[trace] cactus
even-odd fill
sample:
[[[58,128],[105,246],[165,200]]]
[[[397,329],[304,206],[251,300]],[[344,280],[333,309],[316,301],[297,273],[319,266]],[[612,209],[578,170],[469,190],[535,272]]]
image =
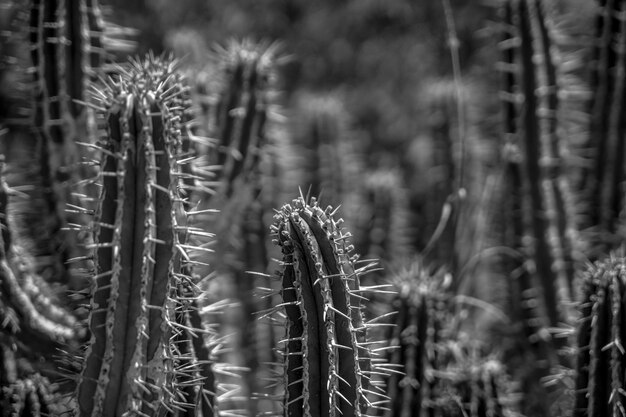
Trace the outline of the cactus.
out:
[[[3,178],[4,164],[0,163],[0,227],[2,234],[0,241],[0,297],[1,329],[9,335],[15,335],[23,341],[27,341],[45,357],[50,360],[59,343],[68,344],[77,339],[81,333],[77,319],[65,307],[67,299],[55,292],[53,287],[38,274],[28,247],[24,247],[12,231],[11,219],[8,215],[11,202],[9,195],[16,191],[9,190]]]
[[[624,105],[622,97],[625,86],[624,78],[625,70],[626,20],[622,14],[624,7],[623,1],[599,1],[595,27],[596,31],[591,65],[591,77],[590,81],[591,95],[588,111],[590,115],[586,153],[591,156],[588,166],[584,171],[580,189],[583,199],[587,204],[585,212],[589,214],[583,227],[591,229],[591,248],[588,256],[593,260],[615,248],[623,241],[624,233],[621,222],[624,200],[622,185],[626,175],[624,168],[624,130],[622,114]]]
[[[249,369],[243,382],[243,391],[253,396],[261,390],[260,363],[270,361],[273,331],[255,318],[255,312],[269,307],[252,295],[256,287],[255,276],[245,271],[255,271],[259,274],[265,273],[268,265],[267,235],[264,220],[271,208],[266,199],[268,173],[263,165],[269,156],[265,146],[273,141],[271,134],[276,124],[274,94],[276,65],[280,62],[276,44],[258,43],[245,40],[240,42],[233,41],[217,51],[210,66],[201,76],[202,81],[200,98],[202,112],[198,131],[218,140],[205,152],[199,151],[203,165],[208,168],[208,172],[196,164],[195,169],[207,176],[211,173],[215,175],[204,188],[212,191],[199,201],[199,207],[216,211],[197,219],[199,223],[215,232],[217,243],[215,253],[208,256],[210,271],[217,277],[208,292],[215,297],[232,298],[240,303],[233,313],[234,320],[224,324],[243,328],[236,343],[243,356],[230,358],[229,362],[239,363]],[[256,398],[247,401],[248,414],[256,415],[258,411]]]
[[[427,415],[429,411],[428,400],[439,396],[432,374],[437,365],[435,359],[437,343],[441,340],[442,324],[445,318],[445,306],[449,297],[441,288],[440,277],[431,277],[419,262],[398,277],[395,284],[398,294],[393,306],[399,310],[391,336],[391,344],[400,347],[390,353],[389,363],[403,364],[404,374],[392,374],[387,382],[388,390],[387,394],[392,399],[388,409],[380,414],[386,417],[401,417]]]
[[[300,95],[296,104],[296,112],[293,119],[292,132],[294,145],[302,159],[298,184],[301,189],[310,195],[322,199],[335,206],[341,204],[345,206],[350,204],[353,192],[359,185],[359,174],[362,164],[354,142],[354,133],[349,128],[349,117],[344,104],[339,96],[330,94],[309,93]]]
[[[66,211],[68,203],[75,204],[82,195],[78,179],[81,157],[77,140],[89,141],[91,133],[88,126],[92,116],[91,109],[83,104],[87,101],[85,91],[87,85],[95,79],[95,71],[104,63],[105,53],[122,44],[109,42],[104,35],[104,24],[97,0],[57,1],[27,1],[17,0],[3,3],[6,20],[2,38],[2,63],[0,67],[3,83],[11,85],[0,93],[1,101],[0,123],[7,131],[1,151],[7,159],[6,180],[10,186],[21,191],[10,196],[14,231],[18,239],[27,240],[35,260],[38,272],[47,281],[59,281],[77,290],[85,282],[79,278],[77,268],[68,268],[67,261],[78,256],[75,232],[68,232],[68,223],[80,223],[78,213]]]
[[[557,124],[557,115],[560,107],[557,81],[556,52],[551,39],[552,35],[545,9],[545,3],[537,0],[504,1],[500,11],[503,24],[503,36],[500,46],[502,56],[503,88],[502,92],[505,142],[502,167],[497,187],[502,195],[493,209],[499,230],[496,245],[504,245],[514,251],[499,255],[496,272],[510,277],[510,302],[514,305],[512,319],[521,325],[519,343],[528,344],[525,353],[516,360],[527,361],[529,353],[534,359],[534,367],[518,368],[524,394],[523,411],[536,415],[548,415],[550,407],[557,403],[544,395],[544,389],[539,396],[536,387],[553,372],[552,368],[562,365],[569,366],[569,358],[565,353],[566,338],[556,337],[547,329],[557,329],[574,317],[569,307],[575,295],[575,269],[578,258],[577,237],[575,229],[577,221],[572,209],[573,201],[561,148],[563,144]],[[556,393],[553,388],[549,390],[552,396]],[[516,363],[511,357],[509,365]]]
[[[189,275],[196,262],[191,258],[204,247],[188,245],[187,236],[206,236],[205,232],[187,226],[187,217],[195,215],[185,211],[181,194],[182,175],[180,165],[183,130],[179,108],[173,105],[173,99],[186,89],[174,75],[175,65],[166,59],[149,56],[143,61],[133,61],[129,67],[121,68],[100,87],[93,90],[107,128],[100,144],[102,159],[100,175],[102,192],[95,219],[94,244],[95,277],[89,325],[91,334],[77,391],[77,399],[80,415],[117,416],[129,411],[152,415],[199,407],[206,417],[213,415],[216,390],[208,357],[201,357],[205,330],[197,327],[199,314],[196,303],[195,279]]]
[[[353,215],[353,229],[354,237],[353,242],[357,252],[367,258],[380,259],[384,260],[390,264],[406,260],[411,252],[409,221],[409,213],[407,197],[408,192],[404,188],[399,175],[397,171],[389,169],[379,169],[366,176],[359,197],[358,212]]]
[[[233,41],[223,48],[219,48],[209,69],[204,72],[199,87],[202,113],[200,131],[218,142],[209,144],[217,152],[209,152],[205,157],[204,166],[218,170],[216,181],[208,185],[215,195],[228,199],[234,194],[237,188],[251,179],[257,169],[262,148],[267,139],[267,122],[272,116],[271,104],[277,56],[277,44],[255,43],[249,40],[239,42]],[[203,200],[207,205],[212,199],[208,197]]]
[[[624,376],[624,349],[621,342],[625,337],[623,321],[625,304],[623,298],[626,285],[626,276],[624,272],[624,257],[612,255],[607,259],[596,262],[586,273],[584,279],[584,298],[580,304],[581,318],[576,332],[577,342],[577,355],[574,409],[572,415],[576,417],[583,416],[591,417],[624,415],[625,405],[621,394],[626,384]]]
[[[314,199],[309,205],[302,197],[284,206],[276,216],[272,230],[283,253],[282,271],[278,274],[282,284],[282,306],[287,317],[283,356],[285,393],[283,398],[284,416],[365,416],[369,408],[383,407],[385,397],[374,383],[373,375],[386,374],[387,370],[378,360],[366,333],[376,326],[375,320],[365,323],[362,310],[363,295],[370,289],[360,286],[360,277],[372,266],[368,264],[360,268],[355,267],[356,258],[350,256],[351,246],[345,240],[350,236],[340,230],[341,220],[335,220],[332,206],[323,211]]]
[[[506,373],[503,365],[496,357],[481,357],[480,349],[455,345],[448,348],[452,357],[452,362],[444,371],[442,377],[447,385],[448,390],[444,396],[446,404],[442,404],[441,398],[437,400],[438,405],[446,416],[480,417],[495,416],[510,417],[518,415],[517,410],[515,387]]]
[[[546,326],[557,327],[571,316],[570,312],[565,308],[573,298],[574,266],[578,255],[574,245],[576,236],[574,214],[570,211],[572,198],[569,188],[569,181],[565,174],[560,149],[562,145],[556,123],[558,101],[555,65],[552,61],[553,51],[543,3],[535,0],[505,1],[505,39],[501,44],[504,53],[505,91],[503,95],[507,118],[505,122],[509,150],[517,149],[518,182],[521,189],[520,212],[523,232],[520,242],[525,242],[521,248],[532,264],[536,274],[532,274],[533,287],[540,288],[540,308],[545,316]],[[554,341],[557,348],[560,342]]]
[[[621,324],[623,304],[622,297],[624,289],[623,258],[613,255],[608,259],[596,262],[586,274],[584,282],[584,298],[580,304],[581,318],[576,334],[578,341],[578,351],[576,369],[576,395],[573,416],[614,416],[623,414],[624,405],[618,392],[623,389],[625,381],[622,375],[623,363],[623,349],[620,341],[623,337]]]

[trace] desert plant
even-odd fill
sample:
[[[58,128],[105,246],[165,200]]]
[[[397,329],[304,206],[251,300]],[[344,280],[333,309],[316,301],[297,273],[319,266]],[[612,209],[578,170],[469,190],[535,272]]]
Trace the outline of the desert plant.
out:
[[[504,3],[505,25],[509,35],[502,44],[504,52],[504,70],[509,72],[505,82],[505,98],[512,103],[504,103],[508,110],[506,125],[509,147],[518,147],[520,185],[523,192],[521,213],[528,244],[521,248],[532,262],[536,271],[537,286],[541,289],[542,305],[548,325],[554,327],[567,320],[568,312],[558,308],[573,298],[574,264],[575,255],[573,246],[574,218],[571,212],[571,197],[561,155],[562,142],[557,131],[556,114],[558,107],[558,87],[552,53],[553,49],[543,3],[539,1],[513,1]],[[518,103],[517,97],[523,97],[524,104],[523,109]]]
[[[89,326],[91,333],[77,390],[77,402],[81,415],[115,416],[128,412],[156,415],[169,412],[173,415],[197,407],[207,416],[213,415],[216,390],[203,338],[205,331],[200,327],[195,278],[190,275],[194,265],[193,254],[206,248],[187,244],[188,235],[205,236],[204,232],[188,226],[188,217],[195,215],[185,210],[181,193],[182,176],[180,165],[184,132],[179,108],[172,100],[187,88],[175,77],[175,65],[167,59],[150,57],[120,68],[102,85],[92,90],[102,112],[101,117],[106,126],[99,145],[102,159],[99,177],[102,189],[94,223],[94,251],[95,272]]]
[[[260,363],[270,361],[273,342],[273,328],[255,319],[255,313],[270,306],[262,304],[267,302],[253,295],[261,275],[268,268],[267,229],[264,222],[272,206],[268,204],[266,193],[272,179],[262,166],[269,156],[266,148],[272,141],[271,133],[277,124],[275,96],[276,67],[280,60],[277,44],[245,40],[230,42],[215,52],[208,67],[199,75],[199,102],[200,114],[197,132],[212,137],[215,142],[196,146],[204,168],[194,168],[212,177],[202,186],[211,191],[198,202],[200,207],[215,211],[197,219],[197,223],[215,233],[216,250],[205,258],[210,265],[206,270],[216,276],[209,292],[217,299],[227,298],[237,302],[238,306],[232,308],[230,318],[224,325],[242,328],[234,342],[238,348],[228,361],[245,366],[248,370],[243,380],[238,381],[247,396],[259,392],[262,386],[259,373]],[[258,411],[256,398],[247,400],[249,415],[256,415]],[[256,276],[245,271],[256,271]]]
[[[296,107],[291,123],[292,141],[295,149],[300,158],[300,166],[298,172],[293,174],[299,176],[298,186],[302,188],[304,193],[322,199],[335,206],[350,204],[353,192],[359,185],[359,173],[362,167],[362,163],[356,143],[356,133],[351,129],[349,114],[341,96],[337,94],[327,93],[304,93],[297,97]]]
[[[365,416],[369,408],[383,407],[386,397],[376,384],[375,376],[387,373],[387,369],[380,361],[379,352],[371,347],[374,342],[369,340],[368,333],[379,324],[376,319],[365,321],[363,314],[364,294],[377,288],[360,287],[360,278],[373,265],[355,266],[356,258],[350,255],[351,247],[347,241],[350,235],[341,230],[341,221],[334,218],[335,212],[330,206],[323,211],[314,199],[309,203],[301,197],[284,206],[276,216],[272,230],[283,254],[282,269],[278,275],[282,283],[281,294],[283,301],[277,308],[284,311],[287,317],[284,347],[281,352],[285,393],[282,402],[285,416]]]
[[[598,1],[592,57],[590,65],[591,76],[589,81],[591,93],[588,111],[590,115],[586,147],[587,154],[590,158],[584,172],[580,187],[587,216],[582,226],[591,230],[589,238],[591,245],[588,256],[593,260],[614,249],[624,240],[623,226],[620,219],[623,211],[624,198],[622,185],[626,175],[624,168],[624,122],[621,116],[623,105],[623,92],[625,87],[625,62],[624,54],[626,30],[623,16],[624,4],[620,1]]]
[[[579,417],[620,416],[624,414],[625,405],[621,393],[626,382],[624,375],[624,349],[621,343],[624,337],[624,327],[623,323],[625,307],[623,296],[626,288],[626,280],[624,258],[616,255],[612,255],[607,259],[597,261],[585,274],[583,286],[583,298],[580,304],[581,317],[576,332],[577,342],[575,396],[572,416]]]

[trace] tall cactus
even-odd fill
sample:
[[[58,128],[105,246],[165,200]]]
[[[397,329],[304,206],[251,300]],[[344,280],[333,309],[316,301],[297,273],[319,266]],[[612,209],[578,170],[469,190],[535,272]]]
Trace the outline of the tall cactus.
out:
[[[28,417],[59,410],[60,398],[51,394],[55,386],[43,375],[47,374],[59,380],[56,370],[58,364],[52,362],[53,357],[59,354],[59,349],[70,350],[81,333],[81,329],[75,316],[63,306],[68,302],[53,292],[47,283],[37,274],[32,257],[28,253],[11,234],[11,230],[7,222],[6,210],[8,202],[8,191],[2,178],[3,164],[0,164],[0,227],[2,234],[0,241],[0,408],[2,415],[23,416]]]
[[[445,316],[445,304],[448,297],[441,288],[440,277],[430,277],[421,264],[417,263],[405,273],[398,276],[396,283],[398,294],[393,306],[399,310],[391,336],[391,342],[400,348],[391,352],[389,362],[404,365],[403,374],[392,374],[388,381],[388,395],[392,400],[387,410],[380,414],[386,417],[402,417],[426,415],[432,405],[427,402],[440,395],[432,375],[436,365],[436,354],[437,344],[442,338],[442,326]]]
[[[61,281],[79,288],[81,280],[68,278],[75,271],[66,265],[67,260],[76,256],[74,232],[66,232],[69,217],[78,217],[67,213],[67,203],[76,203],[72,193],[80,194],[77,175],[81,161],[77,141],[89,141],[88,119],[92,113],[90,108],[82,104],[86,101],[86,86],[95,79],[95,71],[104,63],[106,51],[115,46],[104,35],[104,24],[97,0],[57,1],[16,0],[3,2],[4,15],[0,71],[4,83],[10,84],[0,92],[0,124],[8,131],[0,149],[7,159],[6,179],[10,186],[20,189],[21,193],[11,196],[12,206],[20,208],[12,213],[14,230],[19,237],[29,240],[39,272],[48,281]]]
[[[366,176],[359,194],[358,211],[353,214],[353,242],[358,253],[368,258],[381,259],[391,264],[396,261],[402,262],[410,256],[412,247],[410,240],[408,194],[397,171],[390,169],[379,169]]]
[[[571,195],[561,152],[562,144],[556,122],[559,103],[555,64],[552,60],[553,50],[543,2],[536,0],[512,0],[504,3],[505,30],[507,34],[501,44],[504,52],[505,90],[504,98],[507,111],[506,131],[509,149],[517,148],[518,183],[521,188],[520,212],[523,234],[520,247],[532,267],[532,286],[540,289],[540,308],[544,311],[546,326],[555,327],[568,320],[570,314],[564,307],[573,297],[574,267],[578,255],[575,247],[576,237],[574,215],[571,211]]]
[[[626,178],[624,159],[625,125],[622,115],[624,106],[623,94],[626,89],[626,19],[623,13],[626,8],[626,4],[620,0],[597,1],[596,32],[591,67],[590,87],[592,96],[589,105],[590,118],[588,132],[587,151],[591,158],[589,166],[584,172],[584,177],[580,186],[584,199],[588,205],[585,210],[588,214],[584,226],[592,231],[591,242],[593,246],[588,256],[594,259],[619,245],[624,239],[624,228],[622,221],[624,198],[623,184]]]
[[[306,194],[310,189],[310,195],[322,199],[332,205],[349,204],[352,193],[359,185],[359,174],[361,167],[361,162],[354,141],[354,133],[350,130],[348,113],[342,100],[338,95],[314,93],[306,93],[299,96],[296,105],[296,110],[292,122],[292,131],[294,146],[301,156],[299,185]]]
[[[323,211],[314,200],[309,205],[302,197],[290,204],[285,205],[277,215],[272,229],[283,252],[283,267],[279,277],[282,281],[282,302],[287,318],[285,344],[282,354],[284,361],[284,416],[365,416],[368,409],[383,406],[385,397],[373,383],[373,376],[386,373],[385,367],[378,362],[367,333],[376,326],[375,319],[365,323],[363,316],[363,294],[369,290],[360,286],[360,278],[369,268],[369,263],[359,269],[355,265],[355,258],[350,256],[351,247],[345,240],[350,236],[341,231],[340,220],[335,220],[332,206]]]
[[[200,407],[205,416],[213,416],[216,391],[208,357],[204,343],[192,343],[196,340],[203,341],[204,330],[199,328],[194,279],[189,274],[196,262],[193,255],[206,248],[187,244],[188,235],[205,236],[205,232],[187,226],[187,218],[195,213],[185,211],[181,190],[183,175],[180,168],[184,127],[181,123],[181,110],[174,99],[186,89],[174,75],[175,66],[166,59],[149,57],[120,69],[100,87],[92,90],[102,109],[101,117],[106,124],[104,136],[100,142],[102,158],[100,175],[102,191],[95,222],[94,244],[95,276],[89,327],[91,335],[77,392],[77,399],[80,415],[118,416],[128,412],[160,415]]]
[[[626,310],[624,299],[626,289],[625,258],[613,255],[608,259],[596,262],[588,271],[584,279],[584,298],[580,305],[581,319],[576,333],[577,339],[577,355],[575,397],[573,417],[622,416],[626,407],[622,393],[626,386],[624,349],[622,342],[626,336],[623,322]]]
[[[270,361],[273,342],[273,330],[257,320],[254,313],[267,307],[253,294],[258,278],[246,271],[266,272],[269,259],[265,221],[272,208],[267,202],[268,174],[264,169],[269,155],[266,148],[273,140],[272,131],[277,124],[274,106],[276,67],[280,59],[276,44],[260,43],[245,40],[238,42],[233,41],[217,51],[209,68],[202,74],[201,115],[198,131],[216,140],[205,153],[200,151],[202,163],[214,176],[203,186],[213,190],[199,202],[200,207],[216,211],[197,220],[216,234],[216,251],[207,258],[216,279],[210,296],[231,298],[239,302],[239,306],[233,309],[231,322],[224,325],[243,326],[236,343],[243,357],[230,357],[229,362],[238,363],[250,369],[242,383],[243,392],[253,396],[263,388],[259,373],[260,363]],[[252,416],[258,413],[256,397],[247,402],[248,411]],[[208,176],[206,171],[197,165],[196,170]]]

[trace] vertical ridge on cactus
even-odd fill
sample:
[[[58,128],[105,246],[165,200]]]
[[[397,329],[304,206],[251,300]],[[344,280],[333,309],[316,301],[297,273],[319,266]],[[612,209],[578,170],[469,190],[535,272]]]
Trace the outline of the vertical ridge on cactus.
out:
[[[210,367],[209,358],[196,358],[192,348],[182,353],[172,340],[198,337],[204,330],[190,328],[188,317],[197,314],[189,304],[197,295],[184,289],[194,288],[194,280],[189,274],[192,254],[205,248],[186,244],[185,235],[193,231],[186,226],[186,214],[181,193],[180,165],[176,163],[181,155],[183,127],[171,100],[186,89],[174,75],[175,65],[167,59],[149,56],[143,61],[134,60],[128,67],[122,67],[102,86],[92,91],[105,111],[101,116],[106,123],[106,130],[100,144],[103,159],[100,172],[102,193],[98,209],[94,242],[96,271],[90,320],[91,336],[77,393],[80,415],[118,416],[129,410],[136,413],[147,413],[194,407],[205,401],[188,397],[189,403],[181,402],[179,396],[183,389],[177,380]],[[215,394],[215,389],[205,387],[202,378],[191,378],[195,393],[201,397]]]
[[[285,395],[283,403],[285,416],[365,416],[367,408],[381,406],[383,402],[372,404],[367,395],[386,397],[370,383],[370,377],[377,372],[383,372],[384,365],[378,363],[367,339],[367,330],[376,324],[363,322],[361,303],[365,289],[360,287],[360,276],[367,272],[371,265],[360,268],[355,267],[355,258],[350,256],[351,247],[345,240],[350,236],[341,230],[340,221],[334,219],[334,210],[330,207],[323,211],[314,199],[310,204],[302,198],[284,206],[277,215],[272,229],[283,252],[282,288],[283,304],[287,318],[287,332],[283,354],[284,361]]]

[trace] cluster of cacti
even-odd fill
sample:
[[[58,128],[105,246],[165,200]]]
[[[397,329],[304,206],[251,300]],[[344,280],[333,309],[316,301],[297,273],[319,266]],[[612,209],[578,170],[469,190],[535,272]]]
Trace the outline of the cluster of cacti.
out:
[[[425,268],[421,261],[416,261],[412,266],[398,276],[395,283],[398,293],[394,300],[394,307],[398,313],[389,343],[398,348],[390,352],[388,363],[399,363],[404,365],[401,373],[394,373],[389,376],[387,392],[391,402],[380,415],[388,417],[433,415],[448,416],[513,416],[517,407],[513,394],[514,390],[501,362],[495,358],[489,358],[482,354],[479,341],[465,340],[456,332],[453,297],[450,291],[452,282],[443,271],[433,273]]]
[[[467,161],[460,81],[438,83],[426,91],[433,151],[429,167],[439,167],[425,186],[426,211],[443,210],[439,223],[420,229],[433,231],[417,239],[400,159],[388,158],[362,176],[357,130],[351,128],[346,104],[334,94],[308,93],[297,97],[293,123],[278,123],[276,83],[277,44],[235,40],[215,53],[189,86],[181,65],[166,55],[130,59],[126,64],[107,65],[107,25],[95,0],[11,0],[0,5],[0,262],[0,415],[181,416],[281,415],[286,416],[513,416],[519,408],[514,393],[519,387],[521,408],[530,415],[625,415],[622,334],[624,266],[620,258],[597,263],[580,282],[581,254],[593,260],[622,242],[623,132],[620,114],[626,77],[624,69],[624,1],[600,1],[592,64],[589,140],[585,145],[594,162],[573,175],[563,121],[563,65],[548,2],[540,0],[503,0],[500,5],[503,135],[501,164],[485,216],[491,248],[459,248],[469,209],[452,203],[467,190],[458,178]],[[484,330],[496,322],[506,327],[515,347],[490,346]],[[485,293],[505,289],[501,310],[470,293],[486,281]],[[487,277],[459,263],[462,251],[489,265]],[[267,244],[271,233],[281,253],[278,273],[268,273],[273,248]],[[576,369],[572,369],[570,324],[578,319]],[[301,197],[275,211],[273,226],[267,227],[273,208],[299,189]],[[572,395],[555,384],[543,394],[546,380],[573,385]],[[339,205],[355,235],[349,234],[337,217]],[[579,316],[571,306],[583,294]],[[238,332],[238,339],[220,337],[218,333]],[[414,246],[424,246],[417,262]],[[284,326],[286,336],[277,335],[276,326]]]

